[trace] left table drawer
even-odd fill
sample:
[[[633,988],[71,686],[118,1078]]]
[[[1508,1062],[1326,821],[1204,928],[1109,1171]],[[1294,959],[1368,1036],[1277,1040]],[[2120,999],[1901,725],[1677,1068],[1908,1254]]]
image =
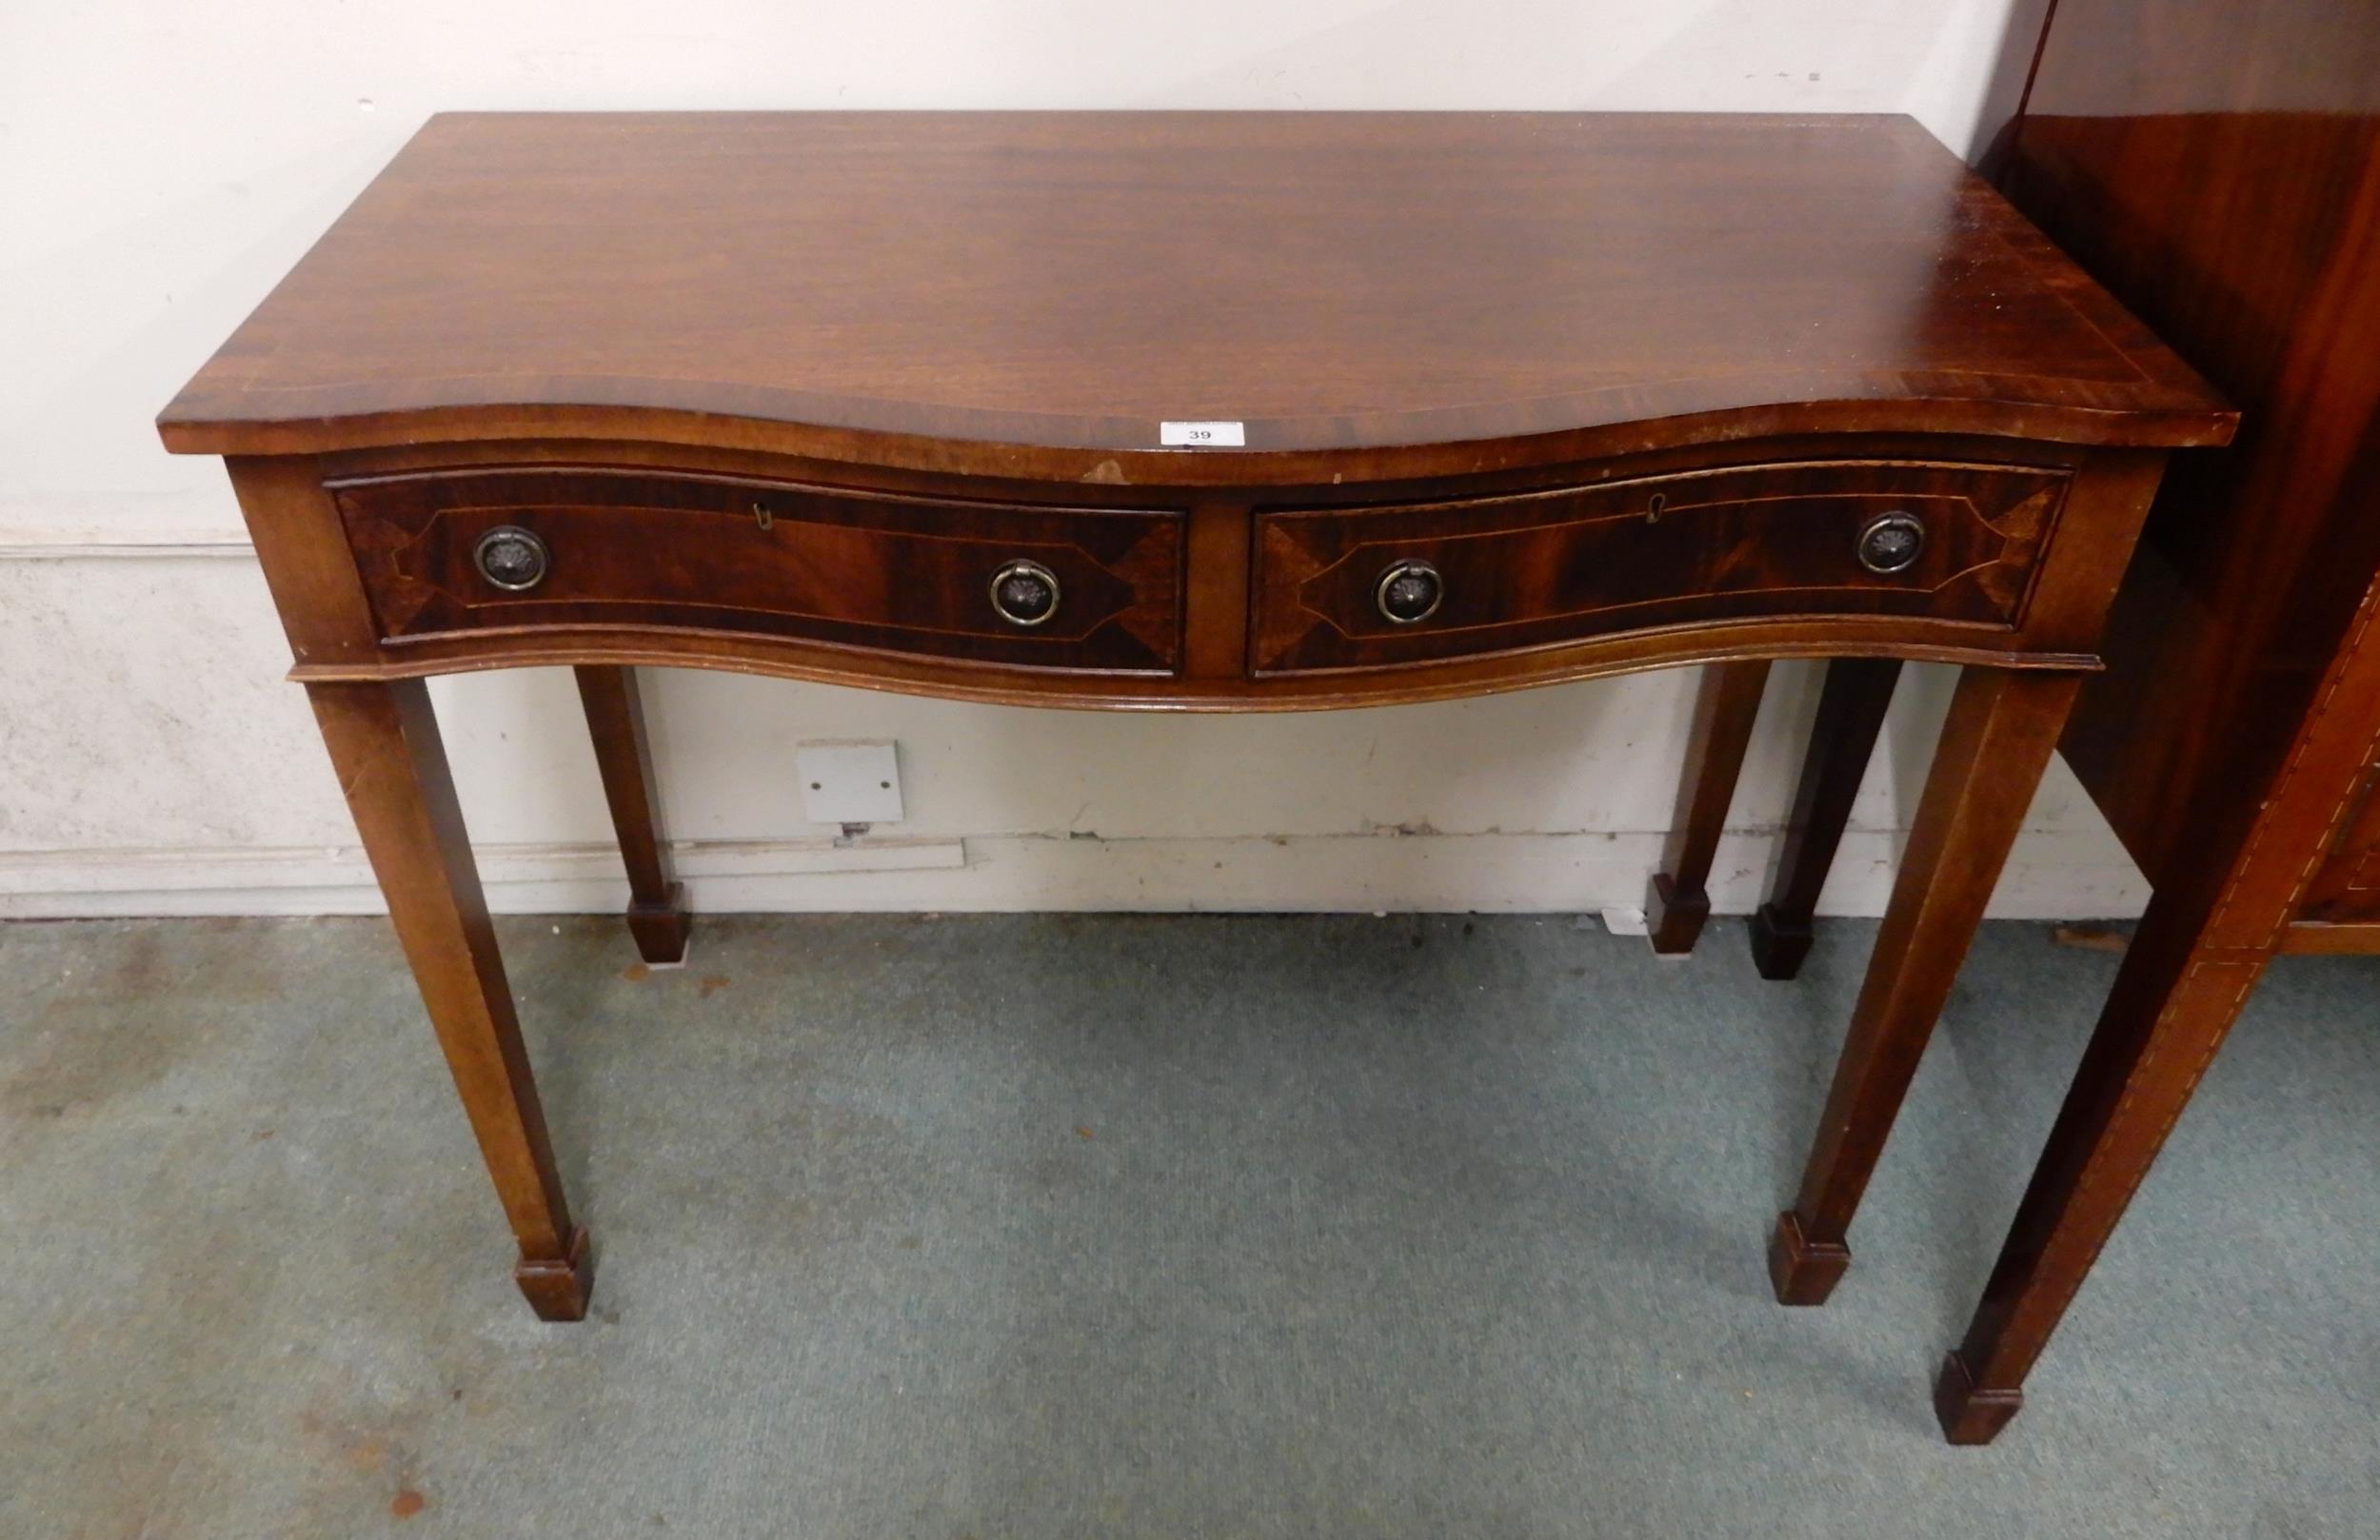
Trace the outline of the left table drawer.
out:
[[[404,474],[330,484],[384,636],[392,642],[498,629],[653,627],[758,633],[859,648],[1004,665],[1107,672],[1175,673],[1180,665],[1182,516],[1178,511],[1076,508],[940,500],[722,476],[586,469],[500,469]]]

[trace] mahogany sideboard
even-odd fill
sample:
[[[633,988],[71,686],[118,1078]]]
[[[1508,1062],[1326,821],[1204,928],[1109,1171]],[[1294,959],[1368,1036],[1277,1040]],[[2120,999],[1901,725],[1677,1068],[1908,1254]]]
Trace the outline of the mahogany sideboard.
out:
[[[1965,665],[1799,1191],[1771,1242],[1779,1297],[1815,1304],[1849,1265],[1848,1227],[2100,632],[2170,448],[2228,440],[2229,405],[1957,160],[1909,120],[1687,114],[446,114],[426,125],[160,417],[170,449],[224,456],[332,760],[519,1246],[518,1281],[540,1316],[574,1320],[586,1311],[593,1256],[566,1203],[423,680],[458,669],[573,665],[634,895],[627,919],[646,958],[680,956],[687,919],[659,827],[633,667],[705,667],[1030,705],[1255,711],[1400,702],[1690,663],[1739,697],[1775,658],[1925,659]],[[1735,752],[1703,712],[1696,762]]]
[[[2380,953],[2380,19],[2364,0],[2058,0],[2036,39],[2024,105],[1998,156],[2010,198],[2244,406],[2249,422],[2236,445],[2176,458],[2110,620],[2106,671],[2086,681],[2060,742],[2067,759],[2153,887],[2144,915],[1967,1335],[1943,1367],[1936,1406],[1954,1441],[1985,1443],[2021,1408],[2021,1388],[2265,968],[2277,954]],[[1810,944],[1809,921],[1893,686],[1895,661],[1849,660],[1831,665],[1773,893],[1754,921],[1755,958],[1769,977],[1791,977]],[[1748,703],[1715,701],[1716,735],[1749,731]],[[1722,817],[1732,770],[1719,763],[1697,795]]]

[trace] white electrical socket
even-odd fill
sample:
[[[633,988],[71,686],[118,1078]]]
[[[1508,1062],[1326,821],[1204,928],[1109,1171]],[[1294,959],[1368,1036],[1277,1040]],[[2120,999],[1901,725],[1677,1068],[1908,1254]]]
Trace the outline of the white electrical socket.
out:
[[[901,821],[904,814],[894,741],[828,741],[797,744],[795,756],[806,819],[814,823],[870,824]]]
[[[1646,936],[1650,935],[1648,919],[1641,906],[1608,906],[1600,910],[1600,918],[1606,931],[1613,936]]]

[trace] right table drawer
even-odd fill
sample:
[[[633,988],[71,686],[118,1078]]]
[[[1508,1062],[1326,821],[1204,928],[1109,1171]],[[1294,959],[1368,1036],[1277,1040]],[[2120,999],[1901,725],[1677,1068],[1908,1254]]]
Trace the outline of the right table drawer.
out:
[[[2072,476],[2060,468],[1874,460],[1773,464],[1649,477],[1520,495],[1362,508],[1284,508],[1259,513],[1253,655],[1259,674],[1389,666],[1547,646],[1618,631],[1712,620],[1859,615],[1919,617],[2003,629],[2015,627]]]

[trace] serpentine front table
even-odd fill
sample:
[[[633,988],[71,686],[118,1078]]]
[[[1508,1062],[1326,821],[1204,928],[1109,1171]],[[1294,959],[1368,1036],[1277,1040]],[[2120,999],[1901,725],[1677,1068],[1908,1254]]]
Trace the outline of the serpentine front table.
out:
[[[1919,659],[1965,664],[1797,1199],[1777,1220],[1770,1266],[1780,1299],[1816,1304],[1845,1270],[1853,1213],[2084,672],[2170,447],[2224,442],[2235,420],[2220,399],[1917,125],[1904,118],[1551,114],[444,114],[429,122],[161,415],[169,448],[225,457],[321,729],[519,1245],[518,1282],[541,1317],[586,1312],[592,1254],[566,1204],[423,680],[460,669],[575,666],[634,894],[627,921],[648,960],[679,957],[688,922],[659,828],[633,666],[707,667],[1027,705],[1263,711],[1412,701],[1662,666],[1708,664],[1684,804],[1653,918],[1672,944],[1708,911],[1701,890],[1742,738],[1733,710],[1776,657]]]

